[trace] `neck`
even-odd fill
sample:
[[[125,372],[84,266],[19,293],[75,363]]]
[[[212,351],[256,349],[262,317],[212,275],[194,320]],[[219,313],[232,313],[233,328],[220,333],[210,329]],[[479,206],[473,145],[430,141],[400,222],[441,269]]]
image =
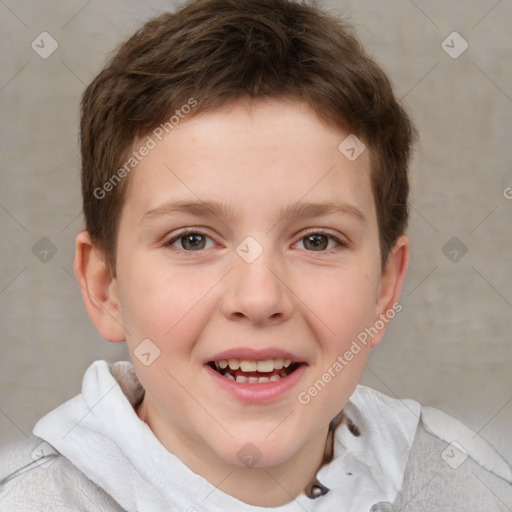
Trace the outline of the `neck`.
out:
[[[232,464],[218,457],[207,445],[189,437],[184,433],[161,422],[156,415],[151,413],[152,407],[148,404],[147,394],[136,408],[136,412],[141,420],[145,421],[165,448],[176,456],[191,470],[204,478],[222,492],[252,506],[265,507],[275,507],[283,505],[291,501],[302,492],[315,477],[316,473],[323,463],[326,443],[328,436],[328,426],[312,438],[289,459],[277,465],[265,467],[248,467]]]

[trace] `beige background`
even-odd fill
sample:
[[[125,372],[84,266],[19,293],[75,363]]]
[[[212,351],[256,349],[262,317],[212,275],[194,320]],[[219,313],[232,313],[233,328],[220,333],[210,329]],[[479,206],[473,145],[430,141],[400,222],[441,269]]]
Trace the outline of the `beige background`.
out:
[[[512,118],[512,69],[510,65],[512,2],[491,0],[413,1],[405,0],[319,1],[354,23],[365,46],[388,73],[422,133],[411,172],[413,186],[411,227],[412,260],[402,299],[404,310],[395,318],[383,342],[373,353],[363,382],[392,396],[407,397],[440,408],[463,421],[512,460],[512,352],[510,334],[512,323],[512,201],[503,194],[512,184],[511,122]],[[111,361],[129,357],[124,344],[110,344],[101,340],[88,319],[72,271],[74,237],[81,227],[77,133],[79,96],[104,63],[106,55],[145,20],[173,6],[173,2],[132,0],[86,1],[0,0],[0,149],[1,153],[0,226],[2,239],[0,281],[1,348],[0,385],[0,445],[27,435],[38,417],[79,392],[83,372],[96,358]],[[469,48],[455,60],[442,49],[441,42],[455,30],[469,43]],[[45,30],[59,43],[56,51],[44,60],[31,47],[31,42]],[[43,236],[49,238],[57,252],[44,263],[36,257],[32,248]],[[457,262],[450,261],[461,247],[443,246],[455,236],[469,251]]]

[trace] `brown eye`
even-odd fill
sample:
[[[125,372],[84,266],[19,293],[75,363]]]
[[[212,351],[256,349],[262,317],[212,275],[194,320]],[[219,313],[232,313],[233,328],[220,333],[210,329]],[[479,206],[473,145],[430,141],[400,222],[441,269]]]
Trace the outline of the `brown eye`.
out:
[[[202,235],[197,233],[193,233],[180,237],[180,241],[184,249],[189,250],[193,250],[202,249],[205,247],[206,241],[205,237]]]
[[[342,240],[333,234],[321,231],[311,231],[302,237],[299,241],[307,251],[316,252],[322,252],[329,253],[337,250],[343,247],[347,247],[347,244]]]
[[[304,242],[304,246],[308,249],[310,248],[313,250],[325,250],[328,245],[328,238],[330,238],[325,235],[319,234],[313,234],[307,236],[303,238]]]
[[[195,252],[216,246],[211,238],[202,233],[194,231],[188,231],[184,232],[182,231],[165,243],[166,247],[171,247],[180,250],[180,249],[189,252]],[[210,241],[210,245],[207,247],[208,241]]]

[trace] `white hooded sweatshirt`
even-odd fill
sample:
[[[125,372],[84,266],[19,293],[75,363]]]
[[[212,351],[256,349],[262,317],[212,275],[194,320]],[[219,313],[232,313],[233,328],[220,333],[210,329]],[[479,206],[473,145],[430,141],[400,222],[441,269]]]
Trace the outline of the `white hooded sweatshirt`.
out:
[[[96,361],[85,372],[81,393],[53,410],[38,421],[30,438],[7,447],[0,455],[0,512],[92,511],[109,512],[258,512],[303,512],[456,511],[512,511],[512,468],[484,440],[455,419],[436,409],[424,407],[412,400],[394,399],[365,386],[358,386],[343,411],[341,423],[334,430],[334,455],[332,461],[321,467],[316,476],[316,486],[282,506],[270,508],[251,506],[223,492],[191,470],[160,443],[147,424],[138,417],[134,409],[144,392],[129,361],[121,361],[110,365],[104,361]]]

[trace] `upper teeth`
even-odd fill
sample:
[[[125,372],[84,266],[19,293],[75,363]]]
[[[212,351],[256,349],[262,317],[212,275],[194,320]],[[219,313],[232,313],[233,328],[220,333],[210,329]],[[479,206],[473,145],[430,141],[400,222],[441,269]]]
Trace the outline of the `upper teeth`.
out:
[[[280,369],[289,367],[292,361],[288,359],[284,360],[280,358],[276,359],[268,359],[259,361],[232,358],[228,360],[220,360],[215,362],[218,368],[224,369],[228,367],[233,370],[236,370],[240,369],[245,372],[262,372],[267,373],[271,372],[275,369],[279,370]]]

